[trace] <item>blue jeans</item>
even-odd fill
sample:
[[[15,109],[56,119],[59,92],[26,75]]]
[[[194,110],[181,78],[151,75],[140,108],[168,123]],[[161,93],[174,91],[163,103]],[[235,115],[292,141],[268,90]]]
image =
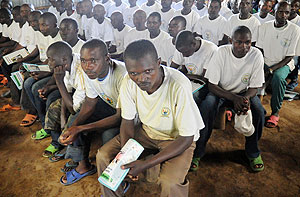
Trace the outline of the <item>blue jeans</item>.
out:
[[[65,157],[66,159],[69,158],[76,162],[79,162],[83,160],[88,158],[90,149],[91,139],[92,136],[87,132],[83,132],[79,134],[77,139],[70,145],[68,145],[67,150]],[[93,113],[84,123],[85,124],[92,123],[113,115],[116,113],[116,109],[113,108],[105,102],[100,98],[98,98],[98,101],[96,105],[95,109]],[[106,130],[102,132],[102,144],[104,144],[114,137],[118,134],[119,134],[119,127],[115,128],[111,128]],[[67,126],[68,128],[71,127],[74,121],[77,117],[79,115],[79,111],[75,115],[71,115],[68,121]]]
[[[200,137],[196,144],[196,148],[194,152],[194,157],[202,158],[204,156],[206,144],[210,137],[212,132],[214,120],[217,112],[223,106],[233,106],[232,102],[223,98],[220,98],[211,93],[210,92],[202,103],[201,102],[200,109],[201,115],[205,124],[205,128],[200,131]],[[245,152],[248,157],[255,158],[259,156],[260,152],[258,146],[258,142],[261,137],[265,119],[265,111],[261,103],[259,98],[256,96],[250,99],[250,108],[252,112],[253,123],[255,130],[254,134],[248,137],[245,137],[246,141],[245,146]]]
[[[36,80],[31,77],[25,80],[24,84],[24,88],[28,96],[36,110],[37,110],[39,118],[42,124],[43,129],[45,125],[45,118],[46,112],[48,109],[51,103],[61,97],[59,91],[60,90],[55,90],[48,94],[47,99],[48,100],[44,100],[39,97],[39,95],[38,90],[44,87],[49,80],[50,80],[51,76],[38,80]]]

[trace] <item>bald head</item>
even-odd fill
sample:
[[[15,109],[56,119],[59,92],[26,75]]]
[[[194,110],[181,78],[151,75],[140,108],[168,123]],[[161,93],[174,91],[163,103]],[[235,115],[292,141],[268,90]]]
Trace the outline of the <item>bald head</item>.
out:
[[[186,31],[182,31],[177,35],[176,40],[176,45],[175,43],[176,48],[186,47],[190,46],[193,42],[195,38],[192,32],[190,31],[184,30]]]
[[[122,13],[118,11],[114,11],[116,12],[113,12],[110,18],[111,19],[111,23],[113,27],[113,28],[117,29],[121,29],[120,30],[124,27],[124,21]]]
[[[144,29],[145,27],[145,25],[147,17],[146,13],[142,10],[138,10],[134,13],[133,18],[133,22],[136,28],[139,29]]]
[[[67,43],[63,41],[59,41],[50,45],[47,50],[48,65],[49,65],[51,71],[53,72],[55,68],[59,66],[63,66],[67,71],[70,71],[71,69],[71,65],[73,57],[72,50],[71,46]]]
[[[249,28],[245,26],[239,26],[235,28],[232,33],[232,38],[234,39],[238,36],[244,37],[245,36],[248,34],[251,39],[252,35],[251,32]]]
[[[57,24],[57,19],[56,15],[50,12],[46,12],[44,13],[40,16],[40,20],[41,19],[48,21],[53,24]]]

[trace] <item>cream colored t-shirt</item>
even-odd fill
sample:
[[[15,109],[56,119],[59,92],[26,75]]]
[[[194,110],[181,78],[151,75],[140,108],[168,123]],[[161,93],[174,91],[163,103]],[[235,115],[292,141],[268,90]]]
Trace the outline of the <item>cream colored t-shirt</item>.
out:
[[[143,91],[133,82],[127,74],[125,77],[121,87],[118,106],[121,106],[121,117],[127,120],[133,120],[137,113],[142,123],[145,131],[150,138],[158,140],[174,140],[179,136],[194,136],[194,141],[198,140],[200,129],[204,128],[204,124],[198,108],[192,96],[192,87],[190,81],[180,72],[172,68],[163,66],[164,76],[165,74],[164,80],[160,87],[155,92],[150,95],[145,91]]]
[[[117,103],[119,95],[121,84],[125,74],[126,74],[126,70],[125,66],[123,62],[115,61],[114,59],[113,63],[114,62],[115,67],[114,69],[110,68],[109,72],[105,79],[102,81],[97,80],[99,79],[89,79],[87,75],[85,74],[84,73],[85,81],[86,93],[87,97],[91,98],[95,98],[98,96],[104,101],[111,106],[111,107],[116,108]]]
[[[84,41],[80,39],[79,39],[75,45],[75,46],[72,47],[73,54],[74,53],[80,54],[80,51],[82,47],[85,42],[86,41]]]

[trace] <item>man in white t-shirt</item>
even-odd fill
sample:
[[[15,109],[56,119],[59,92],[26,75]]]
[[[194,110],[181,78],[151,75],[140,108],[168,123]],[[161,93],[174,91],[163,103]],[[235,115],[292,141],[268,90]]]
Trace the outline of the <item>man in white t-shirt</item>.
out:
[[[133,14],[134,14],[136,10],[140,9],[140,7],[136,4],[137,0],[130,0],[128,1],[129,3],[129,7],[125,8],[124,12],[122,14],[124,19],[124,23],[129,26],[133,28],[134,27],[133,20]]]
[[[122,0],[114,0],[114,4],[111,6],[110,7],[107,12],[107,17],[110,17],[113,12],[116,11],[121,11],[119,12],[124,13],[127,7],[128,7],[124,2],[123,4]]]
[[[108,18],[105,17],[105,9],[102,4],[97,4],[93,9],[93,16],[95,20],[93,21],[91,26],[92,26],[91,38],[95,38],[103,40],[107,45],[108,46],[110,46],[111,42],[114,40],[113,33],[113,28]]]
[[[95,1],[95,4],[98,4],[99,3],[103,5],[105,9],[106,13],[105,17],[106,16],[107,18],[108,11],[110,8],[114,3],[112,0],[98,0],[100,1]]]
[[[186,21],[184,17],[180,16],[176,16],[172,18],[169,24],[168,30],[169,34],[170,35],[172,39],[171,42],[173,47],[169,47],[171,48],[167,51],[164,51],[167,53],[162,56],[166,57],[167,61],[165,62],[160,63],[167,66],[171,66],[172,61],[174,54],[176,50],[175,45],[176,37],[180,31],[187,29],[186,28]]]
[[[56,15],[58,23],[59,25],[59,23],[62,19],[61,18],[62,14],[65,12],[64,1],[62,0],[56,0],[56,5],[57,15]]]
[[[230,37],[233,29],[238,26],[245,26],[249,28],[251,32],[252,36],[252,41],[254,45],[257,40],[258,34],[258,28],[260,25],[260,23],[258,19],[251,14],[252,8],[252,1],[250,0],[241,0],[239,4],[239,9],[240,13],[232,16],[228,19],[228,23],[226,27],[227,27],[225,33],[228,37]]]
[[[161,186],[161,196],[188,196],[189,183],[186,178],[192,157],[192,153],[194,149],[194,141],[199,138],[199,129],[204,127],[199,111],[192,97],[192,88],[190,82],[183,74],[172,68],[161,66],[159,59],[154,46],[150,41],[144,40],[139,40],[129,44],[124,53],[124,58],[126,67],[128,74],[124,79],[121,87],[118,106],[121,106],[121,114],[122,120],[120,130],[120,134],[99,149],[96,158],[97,158],[98,176],[102,173],[110,162],[124,145],[128,139],[133,138],[146,149],[151,149],[159,152],[153,156],[145,160],[138,160],[122,166],[122,169],[129,169],[128,176],[134,179],[143,171],[156,165],[161,164],[159,178],[159,182]],[[113,196],[123,196],[123,186],[119,187],[115,192],[101,185],[102,193],[104,197]],[[134,121],[136,114],[140,119],[142,123],[135,128]]]
[[[198,34],[205,40],[206,40],[210,41],[219,46],[220,45],[227,44],[228,40],[228,37],[224,34],[224,30],[226,26],[227,22],[227,21],[223,16],[219,15],[219,13],[221,6],[221,1],[219,0],[211,0],[209,4],[208,11],[208,15],[205,16],[200,19],[196,24],[194,30]]]
[[[81,4],[81,8],[83,16],[81,18],[81,22],[83,33],[82,39],[84,40],[88,40],[91,39],[91,34],[93,27],[92,25],[94,20],[95,20],[93,17],[93,4],[91,0],[83,0]]]
[[[160,26],[161,30],[162,30],[166,32],[168,31],[168,26],[170,21],[173,17],[175,13],[175,11],[172,7],[171,9],[172,0],[161,0],[161,7],[162,7],[159,11],[159,12],[161,16],[161,28]]]
[[[157,2],[154,0],[148,0],[148,1],[140,6],[143,11],[145,11],[145,12],[148,18],[149,14],[151,14],[153,12],[159,12],[160,9],[161,11],[161,5]]]
[[[192,9],[198,13],[200,17],[206,16],[208,14],[208,10],[207,6],[205,2],[205,0],[196,0],[196,2],[195,7],[194,5]]]
[[[135,26],[135,28],[131,29],[127,35],[125,36],[124,43],[124,47],[126,48],[128,44],[129,44],[134,41],[140,39],[145,39],[147,38],[149,33],[147,29],[145,24],[147,19],[146,14],[143,10],[138,10],[134,13],[133,18],[133,22]]]
[[[65,10],[60,17],[59,21],[59,25],[63,19],[68,18],[72,18],[76,20],[78,20],[80,17],[77,13],[75,9],[73,0],[64,0],[63,4],[65,9]]]
[[[148,16],[147,21],[147,28],[149,32],[147,39],[151,41],[154,45],[158,54],[159,58],[161,58],[161,61],[166,62],[168,61],[169,56],[163,56],[166,54],[170,51],[174,51],[174,47],[172,43],[172,38],[166,32],[161,30],[160,28],[161,24],[161,17],[159,13],[157,12],[153,12]]]
[[[251,47],[251,33],[248,27],[242,26],[238,26],[233,32],[231,43],[233,44],[221,46],[213,56],[210,62],[205,76],[208,80],[208,86],[210,92],[200,106],[200,111],[206,127],[200,131],[200,138],[196,143],[197,145],[194,154],[194,158],[191,167],[192,170],[197,170],[200,159],[204,156],[206,144],[209,139],[212,132],[215,115],[218,110],[221,106],[229,106],[236,112],[236,116],[245,115],[251,110],[253,119],[252,124],[254,127],[254,133],[250,136],[246,137],[245,148],[246,155],[249,160],[251,169],[256,172],[262,171],[264,169],[264,165],[260,155],[260,151],[258,147],[258,142],[262,134],[264,122],[264,109],[258,97],[256,96],[257,88],[262,87],[264,82],[263,61],[263,57],[261,52],[257,48]]]
[[[230,9],[231,7],[230,11],[223,13],[222,15],[227,21],[232,15],[240,13],[239,12],[239,7],[238,9],[239,5],[239,1],[241,0],[230,0]]]
[[[68,145],[67,149],[66,158],[71,158],[75,162],[79,162],[79,165],[74,169],[66,173],[59,181],[64,185],[69,185],[78,181],[84,177],[96,173],[96,167],[90,164],[88,157],[89,156],[90,140],[88,133],[90,131],[98,131],[102,132],[102,141],[104,145],[107,142],[119,132],[119,128],[121,118],[120,116],[121,112],[117,105],[121,84],[122,81],[126,72],[125,66],[122,62],[114,61],[110,59],[106,45],[103,41],[97,39],[93,39],[88,41],[84,44],[80,53],[81,65],[85,73],[84,77],[86,92],[86,98],[80,109],[80,112],[70,118],[67,125],[67,129],[62,133],[59,139],[61,144]]]
[[[260,6],[260,9],[258,13],[253,14],[253,16],[254,16],[259,20],[261,24],[265,24],[264,23],[275,19],[275,17],[274,16],[270,14],[270,12],[272,8],[272,0],[264,0],[259,2]]]
[[[298,85],[298,73],[300,62],[300,57],[294,57],[295,67],[289,75],[288,78],[292,79],[291,80],[287,86],[287,90],[293,91],[295,87],[299,86]],[[300,27],[300,18],[299,14],[300,6],[300,1],[298,0],[293,0],[291,3],[291,10],[290,15],[288,19],[291,22],[295,24],[299,27]]]
[[[190,31],[194,31],[194,29],[195,25],[200,18],[199,14],[193,10],[191,9],[194,3],[194,0],[183,0],[183,8],[181,10],[177,10],[175,13],[175,17],[177,15],[185,17],[187,23],[186,28],[186,29]]]
[[[47,52],[47,56],[49,60],[49,67],[53,73],[55,80],[57,86],[62,97],[62,98],[55,101],[50,105],[46,113],[44,130],[48,133],[51,133],[52,141],[50,145],[46,148],[43,154],[44,157],[49,157],[53,156],[56,152],[62,149],[63,147],[58,141],[61,131],[64,127],[67,121],[69,114],[75,114],[79,109],[85,98],[85,87],[83,73],[81,66],[80,58],[79,54],[73,54],[71,46],[65,42],[60,41],[52,44],[48,47]]]
[[[79,38],[78,35],[78,25],[75,19],[71,18],[66,18],[62,20],[59,27],[59,32],[61,37],[63,41],[67,42],[72,48],[73,53],[79,54],[82,46],[84,43],[84,41]]]
[[[176,40],[176,50],[173,57],[171,67],[176,68],[181,70],[191,81],[195,81],[199,80],[206,81],[204,78],[205,73],[211,59],[218,47],[214,44],[201,38],[189,31],[182,31],[177,35]],[[202,101],[205,97],[208,92],[207,84],[198,91],[193,94],[194,99],[198,106],[199,106]]]
[[[269,116],[265,125],[267,127],[273,128],[278,125],[279,117],[279,111],[282,105],[287,83],[286,79],[290,71],[294,69],[294,65],[293,56],[299,56],[299,51],[297,51],[297,47],[300,41],[300,31],[299,27],[287,20],[291,9],[290,5],[286,2],[280,2],[276,5],[275,14],[275,21],[270,21],[260,26],[259,31],[259,35],[258,40],[256,46],[263,50],[264,57],[265,69],[266,80],[272,76],[270,80],[272,89],[271,106],[271,116]]]
[[[114,38],[114,42],[113,40],[112,45],[109,49],[110,54],[113,59],[122,60],[123,60],[123,53],[125,49],[124,44],[125,37],[129,32],[131,29],[128,25],[124,24],[123,16],[121,12],[115,11],[111,16],[111,23],[113,28]]]
[[[48,12],[50,12],[56,15],[57,16],[58,15],[58,11],[56,9],[56,0],[49,0],[49,1],[51,5],[48,9]]]

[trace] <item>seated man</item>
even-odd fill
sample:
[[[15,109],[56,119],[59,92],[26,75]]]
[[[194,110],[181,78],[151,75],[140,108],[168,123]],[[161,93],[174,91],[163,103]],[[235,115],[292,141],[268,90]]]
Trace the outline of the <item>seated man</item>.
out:
[[[208,85],[210,92],[200,106],[200,110],[206,127],[200,131],[200,138],[197,142],[197,146],[194,155],[193,163],[191,167],[193,170],[197,170],[200,158],[204,157],[206,143],[210,137],[213,127],[214,117],[220,106],[228,105],[233,108],[237,115],[246,114],[250,107],[251,113],[252,111],[253,125],[255,130],[253,134],[246,138],[245,148],[246,156],[249,158],[251,170],[256,171],[262,171],[264,168],[263,162],[260,155],[260,151],[258,147],[258,141],[262,134],[264,119],[264,109],[258,97],[256,96],[257,88],[262,87],[264,82],[263,61],[263,56],[259,50],[251,46],[251,32],[246,26],[238,26],[234,31],[232,35],[231,45],[221,46],[213,56],[210,62],[205,76],[208,80],[209,84]]]
[[[298,55],[297,52],[297,45],[300,41],[300,29],[294,24],[287,20],[291,9],[291,5],[286,2],[279,2],[275,9],[275,21],[270,21],[260,26],[259,31],[259,38],[256,46],[263,50],[265,67],[265,71],[266,79],[271,77],[268,75],[273,74],[271,81],[272,92],[271,103],[271,115],[268,119],[265,126],[268,127],[273,128],[278,125],[279,117],[279,111],[282,105],[287,83],[286,79],[291,70],[294,68],[294,64],[293,57]]]
[[[47,50],[48,63],[50,68],[54,74],[55,81],[61,95],[62,95],[62,99],[58,99],[51,104],[48,109],[46,114],[45,121],[45,125],[44,129],[47,133],[51,133],[52,141],[50,145],[46,148],[43,154],[44,157],[49,157],[61,149],[63,147],[57,142],[61,132],[61,128],[64,128],[67,119],[69,114],[74,114],[79,110],[81,105],[85,98],[85,88],[83,75],[83,71],[80,64],[80,58],[79,54],[72,54],[72,49],[70,45],[65,42],[60,41],[50,45]]]
[[[75,168],[65,174],[60,181],[63,185],[69,185],[78,181],[82,178],[96,172],[95,166],[91,165],[89,161],[90,139],[91,134],[86,132],[91,131],[100,131],[102,134],[102,144],[104,144],[116,135],[119,131],[119,127],[121,119],[120,114],[120,110],[116,106],[119,95],[121,83],[126,72],[125,66],[122,62],[112,61],[109,56],[106,44],[101,40],[95,39],[91,39],[84,44],[80,53],[81,65],[86,75],[84,79],[86,90],[86,98],[79,112],[69,118],[67,125],[67,128],[60,137],[60,143],[68,146],[65,158],[70,158],[75,162],[79,162],[79,165]]]
[[[194,5],[194,1],[196,0],[183,0],[183,8],[181,10],[177,10],[175,13],[175,16],[183,16],[186,20],[186,29],[190,31],[194,31],[195,26],[197,22],[200,18],[199,14],[196,11],[192,10],[192,6]]]
[[[124,79],[120,90],[119,103],[122,118],[120,134],[99,149],[97,156],[97,163],[98,175],[100,175],[124,145],[128,139],[133,138],[145,148],[159,151],[160,152],[146,160],[138,160],[121,167],[124,169],[130,168],[129,175],[134,177],[143,171],[156,165],[161,164],[161,168],[159,180],[162,189],[161,196],[188,196],[189,183],[186,179],[195,145],[194,141],[199,138],[199,129],[204,127],[199,111],[192,97],[192,89],[191,84],[187,78],[181,73],[174,69],[161,66],[155,47],[149,40],[138,40],[128,45],[124,53],[124,58],[126,67],[128,74]],[[123,186],[119,187],[115,193],[101,184],[101,188],[103,196],[123,196]],[[135,130],[134,125],[134,120],[137,113],[142,123],[139,128]]]

